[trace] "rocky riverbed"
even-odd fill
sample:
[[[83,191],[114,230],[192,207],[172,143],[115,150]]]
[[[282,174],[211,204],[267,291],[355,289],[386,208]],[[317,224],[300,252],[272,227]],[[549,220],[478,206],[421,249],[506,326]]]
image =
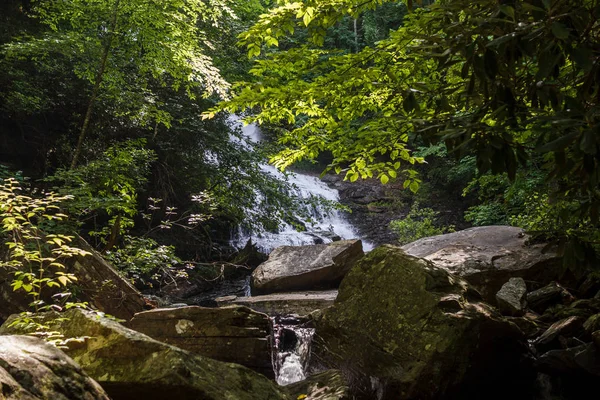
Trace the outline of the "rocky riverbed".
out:
[[[588,398],[596,390],[600,375],[600,276],[575,277],[563,273],[559,256],[540,245],[530,245],[521,229],[510,227],[482,227],[421,240],[403,247],[381,246],[365,255],[356,252],[360,242],[352,241],[330,245],[290,247],[278,250],[252,274],[252,287],[270,294],[245,296],[235,295],[212,299],[213,308],[182,304],[175,308],[145,310],[134,293],[123,299],[135,313],[120,323],[96,311],[75,309],[29,316],[28,323],[15,324],[19,317],[12,314],[0,329],[0,382],[6,399],[132,399],[310,399],[314,400],[479,399],[567,400]],[[41,325],[43,332],[60,332],[64,340],[62,350],[50,347],[41,340],[18,335],[34,334]],[[111,294],[105,291],[90,297],[98,309],[115,304],[99,297]],[[81,262],[76,270],[99,269],[97,257]],[[65,367],[48,374],[46,367],[51,358]]]

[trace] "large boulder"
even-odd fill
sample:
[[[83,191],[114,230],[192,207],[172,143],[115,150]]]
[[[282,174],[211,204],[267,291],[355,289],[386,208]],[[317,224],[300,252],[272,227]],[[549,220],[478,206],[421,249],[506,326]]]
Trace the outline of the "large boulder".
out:
[[[45,324],[52,330],[60,331],[67,337],[85,337],[84,343],[71,342],[65,352],[73,358],[90,376],[99,382],[113,400],[130,399],[160,400],[169,398],[185,400],[189,399],[216,400],[248,400],[263,399],[282,400],[287,398],[268,378],[240,365],[225,363],[207,358],[152,339],[148,336],[125,327],[112,319],[101,317],[95,313],[77,309],[73,309],[61,314],[53,313],[39,314],[38,321]],[[0,329],[0,334],[23,333],[24,327],[9,327],[14,315]]]
[[[246,307],[238,306],[232,306],[221,308],[207,308],[195,306],[189,306],[180,308],[157,309],[136,314],[132,320],[124,324],[128,327],[143,333],[159,341],[170,344],[185,350],[221,361],[232,362],[243,365],[272,378],[274,375],[271,357],[271,324],[267,315],[252,310]]]
[[[271,253],[268,260],[260,265],[252,274],[252,294],[264,294],[278,292],[286,292],[306,290],[325,289],[337,287],[343,278],[352,267],[363,255],[362,244],[360,240],[345,240],[328,244],[300,246],[283,246],[276,249]]]
[[[420,239],[402,247],[407,254],[430,260],[433,264],[465,279],[483,295],[486,301],[494,303],[496,294],[510,277],[521,277],[528,281],[548,282],[559,275],[560,260],[554,251],[544,251],[545,245],[539,244],[531,245],[527,243],[528,237],[521,228],[506,226],[487,226],[471,228],[447,234]]]
[[[521,331],[496,313],[492,307],[480,302],[477,292],[470,289],[467,282],[426,260],[408,256],[399,247],[383,246],[366,255],[349,273],[341,284],[335,304],[315,317],[316,330],[312,356],[318,367],[338,368],[346,373],[356,398],[401,399],[442,399],[503,398],[508,394],[514,397],[520,393],[520,383],[529,384],[528,378],[520,369],[521,357],[526,348]]]
[[[71,359],[55,347],[31,336],[0,336],[0,399],[13,400],[110,400],[103,389],[92,379]]]
[[[249,297],[227,296],[215,299],[218,306],[226,306],[232,304],[246,306],[254,310],[265,313],[269,315],[288,315],[292,314],[299,315],[307,315],[315,311],[323,309],[333,305],[334,301],[338,294],[338,290],[327,290],[323,291],[312,291],[300,292],[280,293]]]
[[[78,237],[72,245],[87,251],[90,255],[73,257],[64,261],[68,270],[77,277],[77,282],[72,285],[71,289],[77,296],[78,300],[87,302],[93,307],[118,318],[129,319],[136,313],[147,309],[146,302],[141,294],[129,281],[125,279],[85,241]],[[28,310],[31,299],[24,291],[14,291],[10,285],[12,281],[12,274],[4,268],[0,268],[0,319],[6,319],[12,314]]]

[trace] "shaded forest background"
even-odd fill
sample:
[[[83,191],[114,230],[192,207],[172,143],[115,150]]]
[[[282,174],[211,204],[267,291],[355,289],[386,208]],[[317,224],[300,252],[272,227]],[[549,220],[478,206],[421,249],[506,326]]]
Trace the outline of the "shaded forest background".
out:
[[[481,2],[473,13],[460,14],[470,2],[439,2],[448,19],[428,18],[426,1],[415,5],[412,14],[404,2],[351,2],[349,11],[326,9],[330,2],[304,3],[288,15],[270,1],[190,1],[184,10],[174,1],[157,2],[81,1],[60,2],[5,0],[0,5],[0,178],[14,178],[35,197],[51,190],[72,197],[62,205],[69,219],[51,229],[83,236],[131,277],[144,284],[157,283],[191,265],[233,260],[228,242],[236,228],[261,226],[275,232],[282,221],[294,221],[304,206],[290,194],[288,184],[264,174],[259,165],[270,156],[277,165],[305,171],[338,173],[349,181],[376,179],[394,188],[395,198],[376,205],[400,217],[389,226],[401,242],[472,225],[506,224],[524,227],[541,238],[555,240],[566,255],[566,267],[580,270],[595,265],[598,246],[599,87],[598,6],[595,2],[527,2],[531,7]],[[320,142],[321,132],[310,125],[324,116],[290,106],[290,100],[314,95],[316,104],[330,106],[340,128],[335,140]],[[269,143],[257,146],[244,142],[239,130],[232,129],[228,112],[246,111],[262,124]],[[366,85],[380,79],[392,95],[374,110],[355,105],[380,89]],[[422,33],[419,49],[405,54],[404,34],[431,28],[431,36]],[[328,87],[318,80],[333,73],[336,77]],[[378,58],[387,51],[398,55],[399,59]],[[546,28],[532,34],[529,24]],[[527,72],[513,66],[520,62],[527,65]],[[356,90],[345,87],[343,82],[354,82]],[[348,106],[358,113],[344,115]],[[441,95],[445,86],[455,90]],[[326,89],[317,93],[311,85]]]

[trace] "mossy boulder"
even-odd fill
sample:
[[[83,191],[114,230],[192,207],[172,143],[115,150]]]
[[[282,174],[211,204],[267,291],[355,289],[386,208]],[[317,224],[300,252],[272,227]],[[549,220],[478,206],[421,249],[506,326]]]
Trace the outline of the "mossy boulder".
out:
[[[60,331],[67,337],[87,337],[83,343],[70,343],[65,352],[73,358],[83,369],[103,387],[113,400],[129,399],[161,400],[165,399],[192,400],[251,400],[260,399],[283,400],[288,398],[276,385],[265,377],[241,365],[219,362],[155,340],[143,334],[127,328],[115,321],[84,310],[73,309],[62,314],[53,313],[41,314],[36,318],[48,325],[50,329]],[[1,334],[14,333],[21,328],[7,327],[15,317],[11,317],[0,329]]]
[[[81,369],[71,358],[55,347],[37,338],[29,336],[0,336],[0,399],[5,400],[110,400],[102,388]]]
[[[316,331],[312,359],[322,366],[341,369],[346,375],[356,398],[401,399],[445,399],[500,398],[507,393],[506,381],[510,379],[516,394],[529,385],[529,376],[521,375],[521,357],[526,348],[521,331],[495,312],[493,308],[481,302],[477,292],[471,290],[466,281],[451,274],[428,261],[407,255],[399,247],[383,246],[372,251],[353,268],[342,282],[335,305],[315,317]]]

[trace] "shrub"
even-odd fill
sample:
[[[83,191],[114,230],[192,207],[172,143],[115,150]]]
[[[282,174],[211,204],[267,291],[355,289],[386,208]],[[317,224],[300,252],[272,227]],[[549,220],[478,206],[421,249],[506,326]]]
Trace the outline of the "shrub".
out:
[[[432,236],[446,233],[454,231],[454,226],[437,226],[437,220],[439,213],[430,208],[420,208],[419,203],[415,201],[412,206],[410,211],[404,219],[391,221],[390,226],[391,230],[398,236],[398,241],[402,244],[406,244],[424,237]]]

